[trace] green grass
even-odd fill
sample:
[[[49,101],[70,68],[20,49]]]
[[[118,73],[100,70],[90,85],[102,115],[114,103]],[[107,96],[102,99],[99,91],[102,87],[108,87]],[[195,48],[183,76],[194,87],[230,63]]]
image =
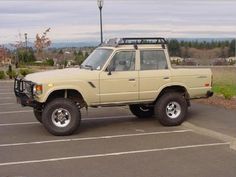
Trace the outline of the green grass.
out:
[[[0,79],[5,79],[6,77],[6,76],[5,72],[0,70]]]
[[[224,88],[228,88],[230,92],[234,95],[236,95],[236,85],[213,85],[213,91],[217,92],[217,94],[218,92],[219,94],[223,87]]]
[[[213,78],[213,90],[216,94],[223,95],[226,99],[230,99],[234,96],[236,96],[236,67],[221,67],[217,68],[216,66],[216,68],[212,68]]]
[[[213,85],[213,89],[211,89],[215,92],[214,93],[222,95],[226,98],[224,99],[230,99],[235,96],[236,96],[236,85]]]

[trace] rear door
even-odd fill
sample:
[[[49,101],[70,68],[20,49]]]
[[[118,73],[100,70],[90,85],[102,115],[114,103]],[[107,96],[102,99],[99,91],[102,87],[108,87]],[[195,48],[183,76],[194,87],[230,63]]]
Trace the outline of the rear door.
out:
[[[158,89],[162,86],[170,82],[170,78],[171,74],[169,68],[168,70],[168,66],[166,56],[164,50],[158,49],[140,49],[140,68],[139,75],[140,81],[139,79],[140,95],[139,93],[140,100],[153,101],[157,97],[158,93]]]

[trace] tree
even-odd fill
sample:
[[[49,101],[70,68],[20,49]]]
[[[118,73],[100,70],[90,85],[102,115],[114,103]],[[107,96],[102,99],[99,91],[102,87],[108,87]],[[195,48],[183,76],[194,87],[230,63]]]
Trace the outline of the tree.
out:
[[[89,55],[89,54],[86,50],[84,57],[86,59]]]
[[[34,43],[35,45],[35,47],[37,50],[38,55],[42,58],[40,59],[44,59],[44,55],[43,50],[51,45],[51,40],[47,37],[47,33],[50,32],[50,28],[49,28],[45,30],[41,36],[41,38],[39,34],[36,35],[36,39]]]
[[[229,55],[231,56],[235,56],[235,47],[236,43],[235,39],[231,41],[229,45]]]
[[[180,56],[181,51],[180,50],[180,46],[178,40],[174,39],[173,39],[169,41],[169,46],[168,44],[170,56]]]
[[[16,51],[18,58],[20,63],[30,63],[35,61],[36,59],[34,55],[34,52],[32,48],[28,48],[26,51],[24,48],[18,48]]]
[[[15,65],[17,69],[20,62],[19,57],[17,52],[18,50],[23,48],[24,46],[24,44],[21,39],[21,33],[19,33],[18,36],[18,41],[17,39],[16,43],[10,43],[10,46],[14,48],[16,52],[15,51],[16,56],[14,57],[15,59]]]
[[[62,49],[59,49],[61,50],[57,53],[60,55],[63,55],[64,53]]]
[[[75,60],[76,64],[80,64],[79,65],[83,62],[85,58],[82,51],[81,50],[78,52],[73,53],[75,54]]]

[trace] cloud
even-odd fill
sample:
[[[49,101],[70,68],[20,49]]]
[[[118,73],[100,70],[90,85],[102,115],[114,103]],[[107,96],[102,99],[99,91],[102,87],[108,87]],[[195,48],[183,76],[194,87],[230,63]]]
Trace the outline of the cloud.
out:
[[[225,1],[221,0],[167,0],[163,1],[159,0],[148,0],[144,1],[138,0],[105,0],[103,11],[104,35],[106,37],[141,36],[156,36],[154,35],[169,37],[236,37],[236,23],[235,19],[236,13],[235,9],[236,5],[236,1],[230,0]],[[50,1],[41,1],[0,1],[0,43],[10,42],[15,41],[19,32],[23,33],[27,32],[30,40],[33,40],[36,34],[41,32],[48,27],[53,28],[49,35],[55,41],[78,41],[95,40],[99,41],[99,12],[97,7],[96,0],[70,1],[58,1],[54,0]]]

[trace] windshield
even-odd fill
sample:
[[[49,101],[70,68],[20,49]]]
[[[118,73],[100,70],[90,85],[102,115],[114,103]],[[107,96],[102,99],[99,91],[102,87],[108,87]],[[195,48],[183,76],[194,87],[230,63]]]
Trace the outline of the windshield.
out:
[[[88,57],[81,65],[81,68],[87,68],[93,70],[101,70],[107,60],[113,51],[112,49],[97,49],[93,51]]]

